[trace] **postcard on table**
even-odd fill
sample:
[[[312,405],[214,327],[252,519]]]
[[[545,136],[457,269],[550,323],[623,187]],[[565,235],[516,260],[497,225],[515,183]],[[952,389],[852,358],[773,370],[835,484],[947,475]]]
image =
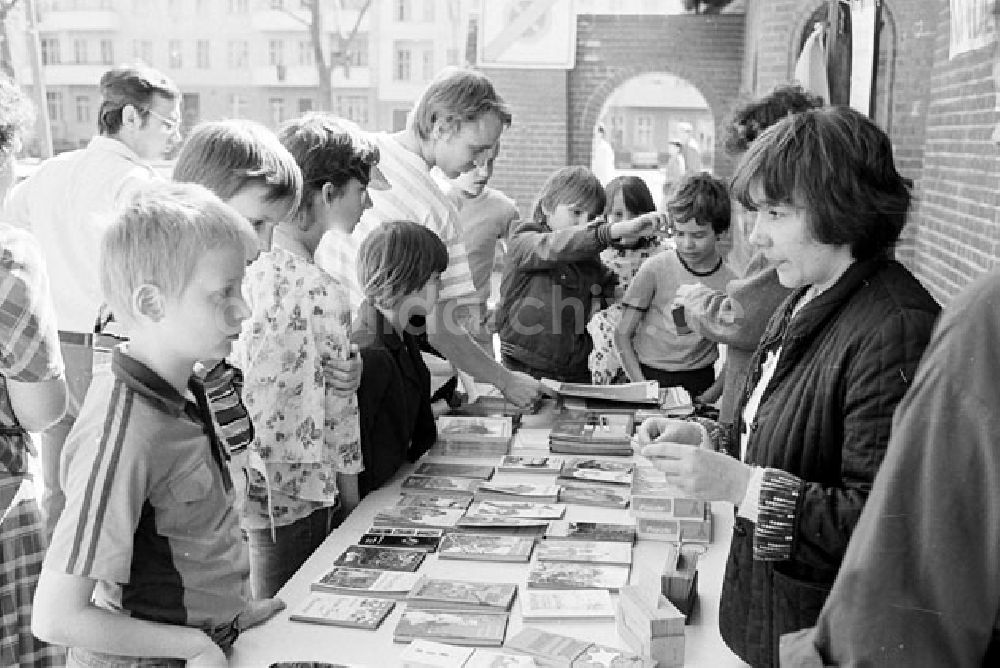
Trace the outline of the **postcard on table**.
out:
[[[493,610],[505,612],[509,611],[517,590],[516,584],[510,583],[480,582],[424,577],[417,582],[405,598],[410,608],[434,609],[462,608],[477,609],[483,612]]]
[[[452,496],[442,496],[431,493],[413,493],[409,494],[403,493],[394,505],[397,507],[407,507],[418,506],[438,508],[457,508],[463,510],[467,508],[471,501],[470,497],[464,496],[460,498]]]
[[[659,404],[660,398],[659,383],[654,380],[650,380],[614,385],[600,385],[560,382],[549,379],[541,379],[541,382],[563,396],[619,402]]]
[[[524,628],[505,643],[506,648],[513,649],[527,653],[538,658],[541,665],[549,665],[568,666],[589,647],[592,643],[568,636],[553,633],[529,626]]]
[[[492,417],[443,415],[437,418],[438,439],[442,441],[477,442],[502,442],[509,441],[513,433],[512,421],[510,417]]]
[[[357,545],[421,550],[427,552],[435,552],[443,535],[443,529],[425,529],[409,527],[373,527],[358,539]]]
[[[500,501],[489,499],[484,499],[477,501],[473,501],[466,513],[466,517],[480,517],[489,518],[494,517],[548,519],[561,519],[565,513],[565,505],[557,503],[536,503],[529,501]]]
[[[520,536],[490,535],[463,533],[449,533],[442,540],[439,547],[439,559],[448,559],[514,562],[528,562],[534,545],[534,538]]]
[[[499,471],[517,473],[535,473],[555,475],[558,474],[563,463],[563,458],[546,456],[538,457],[511,455],[505,455],[498,468]]]
[[[447,476],[433,476],[411,475],[404,479],[400,488],[405,492],[427,493],[441,495],[449,495],[470,496],[480,482],[479,479]]]
[[[571,483],[562,486],[559,492],[558,500],[563,503],[618,508],[626,508],[631,500],[628,490],[620,485],[587,483]]]
[[[535,562],[528,576],[527,586],[531,588],[550,589],[606,589],[615,591],[628,584],[629,566],[601,565],[566,562]]]
[[[376,629],[393,608],[396,603],[391,600],[313,592],[289,612],[289,620],[367,629]]]
[[[536,502],[548,502],[553,503],[557,502],[560,487],[556,485],[546,484],[512,483],[501,483],[488,481],[480,484],[474,495],[474,499],[529,500]]]
[[[471,655],[462,668],[542,668],[531,656],[511,651],[476,648]]]
[[[620,461],[596,458],[572,458],[565,461],[560,471],[559,477],[563,479],[572,479],[626,485],[631,485],[634,464],[630,461]]]
[[[400,654],[400,659],[404,668],[463,668],[473,652],[472,648],[455,646],[428,640],[418,639],[409,644]]]
[[[605,589],[555,590],[527,589],[521,595],[520,603],[522,618],[526,621],[568,620],[583,619],[614,619],[616,609],[609,592]]]
[[[335,560],[335,565],[372,569],[413,572],[417,570],[427,555],[423,551],[351,545]]]
[[[414,609],[407,607],[403,612],[394,632],[394,642],[407,642],[419,638],[435,640],[450,644],[500,647],[503,643],[509,613],[481,613],[464,610],[447,611]]]
[[[413,473],[419,475],[474,478],[484,480],[488,480],[493,476],[494,470],[494,466],[454,463],[438,462],[422,462]]]
[[[596,540],[601,541],[616,541],[634,543],[636,536],[636,525],[590,522],[555,521],[551,523],[545,535],[546,539]]]
[[[436,527],[447,528],[454,527],[457,521],[463,516],[464,512],[463,508],[447,508],[416,506],[407,507],[393,506],[377,513],[373,521],[374,526],[415,527]]]
[[[588,562],[602,564],[630,565],[632,561],[632,543],[613,541],[556,540],[546,540],[540,544],[536,556],[539,561]]]
[[[311,590],[320,592],[357,595],[366,595],[380,597],[396,597],[406,595],[419,580],[421,576],[417,573],[352,568],[348,567],[335,567],[311,584]]]

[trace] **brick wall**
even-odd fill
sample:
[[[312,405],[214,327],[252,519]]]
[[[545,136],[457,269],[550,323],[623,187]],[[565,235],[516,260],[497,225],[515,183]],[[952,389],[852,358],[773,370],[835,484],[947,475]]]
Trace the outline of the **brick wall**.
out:
[[[571,72],[554,70],[484,69],[513,110],[514,122],[504,138],[493,184],[516,200],[525,216],[545,178],[555,169],[570,164],[589,165],[592,137],[602,107],[612,93],[632,77],[650,72],[667,72],[686,79],[698,88],[712,109],[718,134],[738,94],[742,63],[744,23],[742,14],[718,15],[645,16],[585,15],[578,16],[576,66]],[[715,157],[716,172],[723,177],[729,174],[733,165],[720,150]]]
[[[1000,82],[1000,57],[996,43],[949,61],[949,3],[926,0],[889,0],[885,2],[886,38],[880,45],[880,70],[887,85],[878,87],[876,120],[890,132],[899,171],[914,180],[916,202],[897,254],[943,304],[959,290],[998,262],[1000,249],[1000,151],[989,137],[1000,122],[997,99]],[[823,1],[759,0],[748,4],[747,43],[757,45],[751,72],[755,85],[745,85],[746,91],[760,95],[791,78],[799,40],[809,18]]]

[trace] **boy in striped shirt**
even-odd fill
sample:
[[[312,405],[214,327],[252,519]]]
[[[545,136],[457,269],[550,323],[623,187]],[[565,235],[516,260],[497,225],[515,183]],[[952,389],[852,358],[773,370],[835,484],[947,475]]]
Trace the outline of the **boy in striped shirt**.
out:
[[[233,505],[236,494],[227,463],[228,455],[211,414],[203,384],[191,372],[196,360],[225,358],[249,311],[240,291],[246,264],[257,252],[257,238],[250,224],[202,186],[164,183],[140,193],[108,229],[102,243],[101,284],[104,295],[130,339],[113,351],[111,371],[94,379],[62,457],[59,474],[68,502],[56,526],[36,594],[33,632],[43,640],[69,646],[72,665],[149,665],[149,657],[161,660],[155,665],[225,665],[225,656],[239,631],[271,616],[284,605],[276,599],[248,603],[249,558]]]

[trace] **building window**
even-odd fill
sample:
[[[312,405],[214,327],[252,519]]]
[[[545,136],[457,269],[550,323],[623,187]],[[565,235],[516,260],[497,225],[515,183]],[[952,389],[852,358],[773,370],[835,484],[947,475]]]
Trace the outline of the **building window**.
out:
[[[397,47],[394,54],[394,79],[398,81],[409,81],[411,78],[411,52],[409,48]]]
[[[433,47],[429,50],[424,50],[422,54],[422,66],[423,80],[428,81],[432,79],[435,72]]]
[[[284,10],[284,4],[283,0],[270,0],[271,9],[278,10]]]
[[[641,115],[635,117],[634,139],[634,143],[639,150],[645,150],[653,144],[653,118],[650,116]]]
[[[314,63],[314,50],[311,40],[301,40],[299,43],[299,64],[302,66],[312,66]]]
[[[153,46],[151,40],[137,40],[133,40],[133,58],[142,62],[148,65],[151,65],[153,61]]]
[[[249,46],[247,40],[231,40],[228,44],[228,56],[227,54],[228,65],[230,69],[243,69],[248,66],[249,56]]]
[[[247,107],[247,102],[246,98],[238,94],[230,94],[230,114],[232,118],[243,118]]]
[[[423,22],[435,22],[435,9],[433,0],[423,0]]]
[[[349,60],[351,65],[355,67],[368,67],[369,63],[369,47],[368,34],[359,34],[356,34],[350,45]]]
[[[280,125],[284,120],[284,99],[280,98],[270,98],[269,103],[271,115],[271,123],[275,126]]]
[[[196,64],[199,69],[210,69],[210,52],[209,41],[201,39],[196,41]]]
[[[77,96],[75,100],[76,104],[76,119],[78,123],[89,123],[91,120],[90,101],[88,96]]]
[[[284,65],[284,54],[283,41],[273,39],[269,41],[269,64],[272,66]]]
[[[62,102],[62,93],[58,91],[47,91],[46,93],[47,111],[50,121],[57,122],[62,121],[63,117]]]
[[[101,64],[106,65],[112,65],[114,62],[114,45],[112,39],[103,39],[100,41],[101,59]]]
[[[303,114],[312,111],[314,107],[314,102],[312,98],[299,98],[298,103],[298,113]]]
[[[247,13],[249,10],[249,0],[229,0],[228,5],[228,10],[230,14],[243,13]]]
[[[88,56],[87,39],[74,39],[74,62],[78,64],[84,64],[88,62]]]
[[[411,20],[411,7],[410,0],[395,0],[395,6],[394,17],[397,22],[407,22]]]
[[[46,37],[40,39],[42,61],[43,65],[59,64],[61,62],[60,51],[60,47],[58,38],[52,37]]]
[[[181,40],[175,39],[171,39],[168,43],[168,47],[169,67],[173,69],[179,69],[183,67],[182,50],[182,45]]]
[[[367,125],[369,120],[368,99],[364,96],[341,96],[338,101],[338,114],[362,126]]]

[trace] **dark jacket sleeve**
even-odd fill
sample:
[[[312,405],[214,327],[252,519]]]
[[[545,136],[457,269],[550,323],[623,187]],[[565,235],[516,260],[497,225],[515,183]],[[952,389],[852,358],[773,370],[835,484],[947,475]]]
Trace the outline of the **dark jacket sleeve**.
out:
[[[1000,336],[1000,276],[974,286],[945,314],[912,388],[898,409],[887,454],[830,596],[812,633],[799,634],[782,653],[816,649],[826,662],[838,665],[967,666],[997,665],[996,646],[991,644],[1000,609],[1000,449],[996,446],[1000,425],[1000,355],[995,344]]]
[[[363,368],[361,382],[357,392],[359,412],[360,436],[366,468],[370,465],[372,443],[375,438],[377,420],[386,418],[383,403],[388,386],[388,381],[398,373],[389,352],[381,348],[361,348],[361,353]]]
[[[507,263],[526,271],[541,270],[550,268],[561,262],[571,262],[592,259],[610,243],[609,223],[593,224],[583,227],[575,227],[554,231],[534,223],[525,223],[515,231],[509,242]]]

